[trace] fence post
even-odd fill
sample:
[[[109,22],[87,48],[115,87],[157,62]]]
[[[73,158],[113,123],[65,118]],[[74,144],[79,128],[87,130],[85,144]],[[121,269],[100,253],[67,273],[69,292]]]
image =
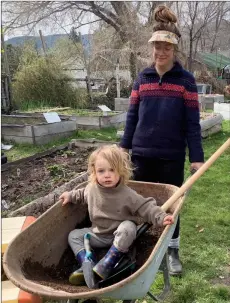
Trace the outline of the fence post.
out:
[[[116,70],[116,80],[117,94],[117,98],[120,98],[120,86],[119,71],[119,59],[117,59]]]

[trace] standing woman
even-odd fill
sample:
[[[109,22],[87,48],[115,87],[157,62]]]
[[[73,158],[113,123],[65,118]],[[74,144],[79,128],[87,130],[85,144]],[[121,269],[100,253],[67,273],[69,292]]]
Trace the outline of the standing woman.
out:
[[[194,77],[191,73],[185,70],[177,60],[178,44],[181,35],[176,25],[177,19],[173,12],[165,6],[158,6],[154,12],[155,23],[153,29],[153,34],[149,42],[152,46],[153,58],[154,63],[139,74],[133,86],[124,134],[120,146],[126,151],[132,149],[132,160],[135,167],[134,178],[137,181],[141,181],[170,184],[180,187],[184,179],[184,166],[186,150],[188,146],[190,166],[190,170],[198,170],[202,165],[204,161],[204,155],[201,140],[201,130],[199,122],[200,118],[197,88]],[[180,220],[179,218],[174,233],[170,242],[168,251],[169,255],[169,269],[171,275],[178,275],[182,273],[182,265],[179,258],[180,226]]]

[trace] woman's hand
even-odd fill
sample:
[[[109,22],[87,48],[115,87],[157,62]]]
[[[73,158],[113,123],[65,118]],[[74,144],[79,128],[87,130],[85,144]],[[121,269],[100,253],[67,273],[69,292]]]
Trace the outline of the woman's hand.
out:
[[[62,206],[65,206],[66,204],[71,202],[71,192],[64,192],[59,198],[61,201],[62,199]]]
[[[190,172],[196,171],[205,163],[201,162],[193,162],[195,163],[191,163],[190,168]]]
[[[172,215],[168,215],[164,218],[163,222],[163,226],[170,225],[172,225],[174,223],[174,219]]]

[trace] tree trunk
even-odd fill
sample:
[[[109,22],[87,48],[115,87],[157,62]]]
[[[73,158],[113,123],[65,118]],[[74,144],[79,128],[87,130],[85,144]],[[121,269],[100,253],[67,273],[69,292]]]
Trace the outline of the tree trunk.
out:
[[[193,45],[192,34],[190,31],[189,49],[189,57],[188,68],[190,72],[192,68],[192,59]]]
[[[134,82],[137,76],[137,58],[136,53],[132,51],[130,54],[129,60],[130,74],[131,75],[132,83]]]
[[[201,33],[199,37],[200,38],[197,38],[195,46],[194,54],[193,58],[194,56],[194,60],[196,58],[198,46],[199,42],[201,38]]]

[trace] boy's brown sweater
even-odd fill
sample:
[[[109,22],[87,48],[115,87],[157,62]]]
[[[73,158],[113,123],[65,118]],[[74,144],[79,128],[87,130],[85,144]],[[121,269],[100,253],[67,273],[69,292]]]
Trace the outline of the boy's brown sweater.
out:
[[[96,234],[110,234],[114,232],[120,224],[122,222],[126,220],[134,221],[136,224],[138,216],[143,218],[145,222],[151,223],[155,226],[162,226],[164,217],[167,215],[156,203],[155,199],[151,197],[145,198],[137,193],[128,186],[120,184],[114,188],[105,188],[96,183],[90,183],[84,188],[71,191],[72,197],[71,203],[88,204],[89,215],[92,223],[93,232]]]

